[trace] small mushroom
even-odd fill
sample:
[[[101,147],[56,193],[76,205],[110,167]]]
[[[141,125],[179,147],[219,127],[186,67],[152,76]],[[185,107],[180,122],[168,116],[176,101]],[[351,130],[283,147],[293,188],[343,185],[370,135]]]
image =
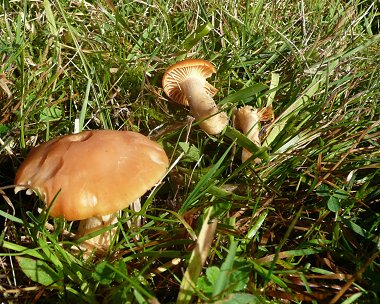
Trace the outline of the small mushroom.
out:
[[[118,211],[124,209],[141,197],[144,193],[155,185],[165,174],[169,163],[166,153],[159,144],[139,133],[126,131],[98,130],[96,131],[86,131],[76,134],[59,137],[42,144],[32,150],[18,170],[15,179],[15,192],[22,190],[27,190],[27,194],[37,193],[50,209],[50,215],[54,217],[62,217],[68,220],[81,220],[78,235],[82,236],[112,224],[116,222],[116,215]],[[100,251],[108,250],[114,232],[106,232],[92,239],[88,240],[85,249],[93,248]]]
[[[196,59],[186,59],[171,66],[165,73],[163,77],[162,83],[164,91],[169,98],[178,103],[190,107],[190,111],[196,120],[200,120],[200,127],[209,134],[219,134],[226,126],[228,122],[228,118],[226,113],[219,110],[212,97],[216,94],[217,89],[208,83],[206,79],[216,72],[215,66],[206,60]]]
[[[267,121],[273,118],[273,111],[271,107],[267,107],[263,109],[255,109],[251,106],[245,106],[238,109],[235,114],[235,122],[236,128],[241,130],[246,136],[250,140],[255,144],[261,148],[261,143],[259,135],[260,131],[259,122],[263,121]],[[242,163],[249,159],[253,154],[243,147],[242,156]],[[260,161],[259,159],[254,160],[256,163]]]

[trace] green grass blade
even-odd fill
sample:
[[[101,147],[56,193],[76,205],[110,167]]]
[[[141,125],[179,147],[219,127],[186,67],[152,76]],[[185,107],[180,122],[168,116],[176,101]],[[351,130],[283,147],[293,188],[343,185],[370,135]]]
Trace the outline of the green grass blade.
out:
[[[40,253],[37,248],[35,248],[31,249],[14,243],[3,240],[1,244],[0,245],[4,248],[13,251],[17,252],[11,254],[16,256],[19,255],[26,255],[39,259],[45,260],[46,258],[46,256]],[[1,254],[0,252],[0,256],[3,255],[10,255],[8,254]]]
[[[86,90],[80,113],[79,122],[79,132],[83,131],[83,127],[84,127],[87,110],[87,108],[89,100],[89,95],[92,83],[92,79],[88,78]]]
[[[21,224],[25,223],[22,220],[17,217],[16,217],[5,212],[1,210],[0,211],[0,216],[2,216],[7,219],[8,219],[13,222],[16,223]]]
[[[263,212],[262,212],[258,218],[248,232],[246,237],[247,237],[248,240],[250,240],[254,238],[257,232],[261,227],[263,224],[265,220],[268,215],[268,210],[267,210]]]
[[[303,109],[310,101],[310,100],[318,91],[324,84],[326,78],[335,68],[338,64],[338,61],[336,61],[331,63],[327,70],[326,70],[312,82],[292,104],[277,118],[275,123],[271,127],[269,132],[263,144],[265,146],[269,147],[280,133],[283,131],[289,119],[293,117]]]
[[[46,15],[46,16],[50,30],[51,33],[55,36],[57,36],[58,32],[56,24],[54,15],[51,8],[51,4],[49,0],[44,0],[44,4]]]
[[[221,105],[228,103],[238,104],[239,103],[245,102],[251,99],[259,93],[269,88],[265,85],[260,83],[256,83],[256,84],[250,86],[242,89],[234,93],[229,95],[220,101],[218,104]]]
[[[225,131],[225,135],[231,139],[231,140],[236,141],[237,144],[245,148],[253,154],[252,159],[257,157],[267,161],[269,157],[267,152],[267,148],[260,147],[251,141],[243,134],[237,130],[229,126],[228,125]]]
[[[271,75],[271,80],[270,87],[269,89],[270,93],[268,96],[266,106],[271,106],[274,100],[279,84],[280,79],[280,75],[277,73],[272,72]]]
[[[285,43],[283,43],[279,49],[266,61],[264,65],[263,65],[258,69],[256,73],[259,74],[260,74],[266,70],[270,64],[271,64],[280,57],[282,53],[286,51],[288,49],[288,45]]]
[[[179,211],[179,214],[183,214],[189,207],[193,205],[199,196],[205,193],[206,193],[207,189],[212,186],[213,181],[212,177],[217,177],[215,175],[230,151],[232,147],[232,145],[231,144],[216,164],[202,177],[184,202]]]
[[[181,282],[180,289],[177,299],[176,303],[181,304],[191,303],[190,302],[195,293],[195,286],[202,268],[208,255],[209,250],[211,246],[216,228],[217,224],[217,219],[210,219],[212,211],[212,206],[207,211],[206,215],[203,222],[200,233],[198,237],[196,245],[191,255],[188,266]]]
[[[238,246],[238,242],[234,240],[230,243],[228,254],[220,269],[220,274],[216,282],[214,291],[213,293],[213,297],[221,296],[222,292],[228,288],[228,279],[233,269],[234,260],[236,255],[236,251]]]
[[[210,33],[210,32],[213,28],[211,23],[207,23],[203,25],[202,24],[199,28],[198,27],[194,33],[189,35],[186,39],[183,44],[183,48],[186,50],[183,52],[187,52],[192,48],[202,39]]]

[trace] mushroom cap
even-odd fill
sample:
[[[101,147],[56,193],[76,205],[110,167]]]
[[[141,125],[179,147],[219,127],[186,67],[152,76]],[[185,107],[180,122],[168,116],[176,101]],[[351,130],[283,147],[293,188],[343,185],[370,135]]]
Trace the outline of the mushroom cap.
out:
[[[262,109],[258,108],[254,108],[248,105],[240,108],[236,110],[235,115],[235,120],[236,128],[244,131],[242,132],[247,132],[259,122],[272,120],[274,117],[274,113],[272,107],[268,106]]]
[[[259,114],[258,114],[260,110],[252,107],[253,106],[245,106],[236,110],[235,115],[235,120],[236,128],[241,130],[245,133],[248,133],[260,120]]]
[[[216,73],[216,69],[214,65],[206,60],[198,59],[185,59],[185,60],[178,62],[167,69],[162,80],[162,84],[165,94],[175,102],[186,106],[190,105],[188,101],[180,86],[182,82],[192,77],[202,80],[204,87],[210,96],[214,96],[217,92],[217,89],[207,82],[206,79],[210,77],[214,73]]]
[[[18,170],[15,179],[15,192],[26,189],[30,189],[39,194],[48,206],[55,200],[50,212],[52,217],[63,217],[68,220],[81,220],[96,216],[101,216],[113,213],[125,208],[141,196],[158,182],[165,174],[169,163],[166,153],[159,144],[139,133],[126,131],[98,130],[96,131],[86,131],[76,134],[59,137],[42,144],[32,150]]]

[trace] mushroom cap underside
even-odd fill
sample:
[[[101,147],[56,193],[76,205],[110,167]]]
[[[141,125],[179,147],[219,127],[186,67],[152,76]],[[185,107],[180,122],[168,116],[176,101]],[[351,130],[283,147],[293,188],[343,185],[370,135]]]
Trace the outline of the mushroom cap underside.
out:
[[[78,134],[69,135],[57,138],[42,144],[32,150],[18,170],[15,179],[16,191],[29,188],[38,193],[48,206],[53,202],[50,213],[54,217],[63,217],[68,220],[79,220],[113,213],[125,208],[157,183],[165,174],[169,163],[166,153],[159,144],[139,133],[126,131],[99,130],[95,131],[85,131]]]
[[[181,83],[193,77],[201,81],[205,90],[210,96],[214,96],[217,92],[217,89],[207,82],[206,79],[210,77],[214,73],[216,73],[216,69],[214,65],[206,60],[198,59],[186,59],[175,64],[168,68],[164,75],[162,80],[162,84],[165,94],[173,101],[188,107],[189,103],[186,96],[181,88]]]

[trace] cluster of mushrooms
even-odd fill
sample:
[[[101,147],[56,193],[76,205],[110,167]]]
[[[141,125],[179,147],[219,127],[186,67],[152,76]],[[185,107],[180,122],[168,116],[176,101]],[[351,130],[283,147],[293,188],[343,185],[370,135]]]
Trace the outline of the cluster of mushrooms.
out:
[[[36,193],[46,204],[51,216],[80,221],[77,235],[81,237],[100,229],[107,230],[90,239],[80,248],[86,251],[106,252],[116,231],[118,212],[138,201],[141,196],[164,178],[169,166],[169,160],[163,148],[157,143],[138,132],[105,130],[93,130],[59,137],[33,148],[18,170],[15,179],[15,192],[25,189],[27,194]],[[163,76],[163,89],[167,96],[174,101],[190,107],[190,111],[203,130],[209,134],[220,134],[228,123],[228,115],[219,109],[212,97],[218,92],[206,79],[216,72],[215,67],[207,61],[199,59],[188,59],[177,63],[170,67]],[[246,106],[236,111],[236,125],[251,141],[260,146],[258,122],[266,119],[273,114]],[[243,148],[242,160],[245,161],[251,157],[250,153]],[[111,225],[112,229],[103,229]]]

